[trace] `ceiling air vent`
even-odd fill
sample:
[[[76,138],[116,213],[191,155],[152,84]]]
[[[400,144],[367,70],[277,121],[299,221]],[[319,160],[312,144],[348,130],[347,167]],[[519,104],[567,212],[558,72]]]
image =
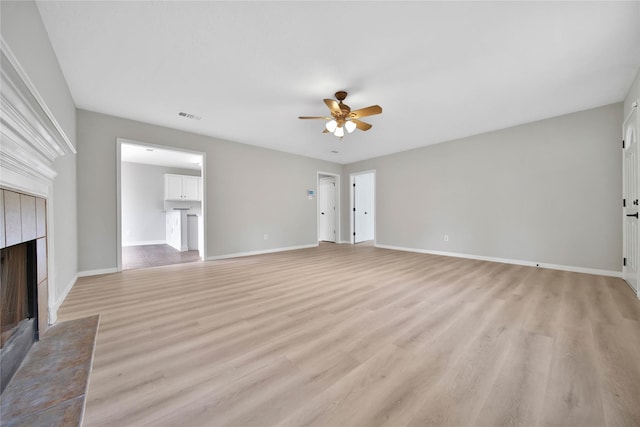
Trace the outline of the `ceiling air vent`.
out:
[[[181,117],[188,118],[188,119],[201,120],[201,117],[196,115],[184,112],[180,112],[177,114]]]

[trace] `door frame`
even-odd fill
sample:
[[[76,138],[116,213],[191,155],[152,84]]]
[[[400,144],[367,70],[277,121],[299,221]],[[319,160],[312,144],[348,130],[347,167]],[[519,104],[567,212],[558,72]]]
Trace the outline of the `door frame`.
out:
[[[627,129],[630,121],[633,128],[636,147],[636,155],[637,159],[635,167],[637,172],[636,179],[640,181],[640,145],[640,112],[638,109],[639,99],[632,104],[631,110],[624,120],[622,125],[623,141],[627,141],[628,136]],[[627,256],[626,250],[627,246],[627,227],[626,208],[622,207],[622,248],[623,258]],[[625,272],[625,267],[623,263],[621,276],[631,289],[635,292],[638,299],[640,299],[640,272],[636,265],[636,272],[635,283],[638,288],[636,290],[627,280],[628,276]],[[625,173],[625,148],[622,149],[622,164],[623,198],[626,198],[626,185],[627,185]],[[640,258],[640,236],[636,237],[636,256]],[[640,189],[640,182],[636,182],[636,187]],[[631,201],[626,202],[631,204]]]
[[[202,237],[202,245],[199,238],[199,246],[202,246],[200,257],[203,261],[207,259],[207,217],[206,188],[207,184],[206,177],[206,153],[182,148],[144,142],[123,138],[116,138],[116,237],[117,259],[117,271],[122,272],[122,209],[121,192],[122,188],[121,165],[122,161],[121,150],[121,146],[125,143],[138,145],[147,147],[175,151],[179,151],[202,156],[201,174],[202,184],[200,189],[201,203],[202,231],[200,237]]]
[[[377,181],[376,169],[371,170],[368,170],[350,173],[349,189],[350,199],[349,215],[350,221],[349,220],[350,228],[349,240],[351,244],[355,244],[355,234],[354,195],[354,191],[353,191],[356,175],[373,174],[373,197],[374,219],[374,247],[377,243],[377,199],[376,195]]]
[[[335,173],[319,171],[317,171],[316,182],[316,187],[319,192],[320,186],[320,181],[321,177],[333,177],[335,180],[335,204],[336,208],[335,217],[335,224],[336,230],[335,243],[337,244],[341,242],[341,238],[340,201],[341,200],[340,193],[340,175]],[[318,202],[318,192],[316,192],[316,243],[319,244],[320,232],[320,206]]]

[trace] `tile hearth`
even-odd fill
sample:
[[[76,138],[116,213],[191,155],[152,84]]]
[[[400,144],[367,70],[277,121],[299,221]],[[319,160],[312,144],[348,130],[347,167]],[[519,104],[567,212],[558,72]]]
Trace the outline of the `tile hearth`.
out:
[[[2,394],[0,413],[1,424],[7,427],[40,425],[57,426],[80,425],[84,408],[84,401],[91,369],[97,329],[99,322],[99,315],[70,321],[52,326],[44,337],[39,342],[35,343],[18,371]]]

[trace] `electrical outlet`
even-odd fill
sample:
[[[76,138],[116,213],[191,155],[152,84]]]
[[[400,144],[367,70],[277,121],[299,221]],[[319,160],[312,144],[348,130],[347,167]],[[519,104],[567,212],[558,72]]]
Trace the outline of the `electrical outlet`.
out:
[[[268,240],[268,234],[265,233],[263,236],[263,238],[264,240]]]
[[[449,235],[444,235],[444,241],[447,242],[449,241]]]

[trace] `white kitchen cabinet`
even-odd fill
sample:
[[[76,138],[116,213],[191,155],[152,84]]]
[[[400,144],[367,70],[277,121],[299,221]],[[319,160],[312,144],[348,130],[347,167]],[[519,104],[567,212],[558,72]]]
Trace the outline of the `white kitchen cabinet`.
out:
[[[188,214],[186,210],[174,210],[166,213],[166,243],[179,251],[196,250],[201,251],[199,241],[200,215]]]
[[[165,200],[196,201],[200,201],[200,192],[201,178],[196,176],[192,176],[172,174],[165,174]]]
[[[165,174],[165,200],[182,200],[182,176],[180,175]]]
[[[183,176],[183,195],[185,196],[185,200],[200,200],[200,186],[201,178],[194,176]]]
[[[186,212],[182,209],[177,211],[170,211],[166,213],[166,243],[179,251],[184,251],[188,250],[187,219]]]

